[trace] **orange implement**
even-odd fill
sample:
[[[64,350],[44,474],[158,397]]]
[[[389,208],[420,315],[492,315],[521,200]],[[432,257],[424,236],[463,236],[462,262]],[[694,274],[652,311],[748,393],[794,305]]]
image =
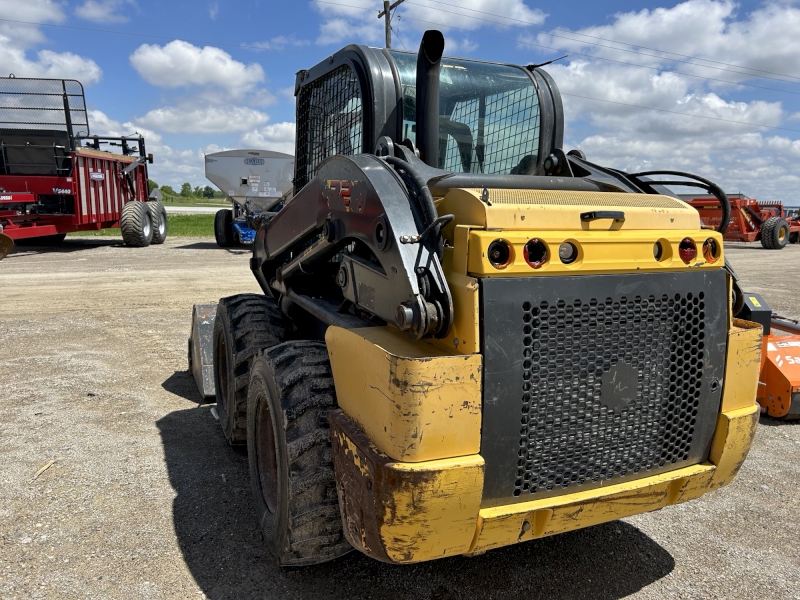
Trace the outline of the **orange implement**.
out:
[[[757,399],[764,412],[773,418],[800,419],[800,327],[777,319],[771,319],[771,333],[763,338],[762,366]],[[789,334],[775,335],[777,328]]]

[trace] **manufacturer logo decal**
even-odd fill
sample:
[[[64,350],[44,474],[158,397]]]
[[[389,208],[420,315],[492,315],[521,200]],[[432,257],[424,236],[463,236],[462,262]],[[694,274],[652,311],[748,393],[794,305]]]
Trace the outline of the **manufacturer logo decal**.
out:
[[[94,172],[90,173],[90,178],[93,180],[100,181],[104,180],[104,174],[99,172]]]
[[[638,369],[631,365],[621,362],[612,365],[608,371],[604,373],[601,379],[601,390],[600,401],[607,406],[616,412],[620,412],[627,408],[637,398],[638,376]]]
[[[53,194],[64,195],[69,195],[72,193],[71,189],[67,188],[52,188]]]
[[[330,199],[333,194],[338,195],[342,200],[344,204],[344,210],[348,212],[362,213],[364,209],[364,202],[362,194],[359,193],[354,203],[351,201],[351,197],[353,189],[359,181],[337,180],[327,180],[326,185],[331,196],[329,196],[329,207],[330,205]]]
[[[0,196],[0,201],[11,200],[13,199],[12,196],[8,195],[2,195],[4,196]]]
[[[261,158],[245,158],[244,160],[244,164],[249,165],[264,165],[265,163],[265,159]]]

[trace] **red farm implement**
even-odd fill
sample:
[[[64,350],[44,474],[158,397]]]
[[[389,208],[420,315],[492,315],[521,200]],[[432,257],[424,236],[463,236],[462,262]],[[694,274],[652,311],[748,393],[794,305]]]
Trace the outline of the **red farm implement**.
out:
[[[157,200],[149,201],[147,163],[152,161],[152,155],[146,154],[143,136],[115,137],[90,136],[83,86],[75,80],[14,78],[0,78],[0,231],[15,241],[29,240],[44,243],[61,242],[67,233],[121,227],[123,239],[127,245],[140,246],[164,242],[167,232],[166,212]]]
[[[800,243],[800,218],[796,211],[788,212],[781,202],[761,202],[740,194],[728,195],[731,206],[731,217],[728,228],[724,236],[724,241],[740,241],[749,242],[760,241],[765,249],[781,249],[789,243]],[[722,217],[722,211],[716,198],[711,197],[689,198],[682,196],[690,204],[699,211],[702,222],[707,226],[717,227]]]

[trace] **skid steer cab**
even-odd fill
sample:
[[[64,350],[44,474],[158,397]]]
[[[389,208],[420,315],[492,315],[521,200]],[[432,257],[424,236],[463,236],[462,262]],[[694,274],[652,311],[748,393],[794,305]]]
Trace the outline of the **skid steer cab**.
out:
[[[445,58],[442,33],[428,31],[417,54],[350,45],[296,78],[297,126],[293,199],[257,231],[250,266],[264,293],[223,297],[216,306],[197,307],[190,347],[191,364],[203,394],[216,397],[223,433],[231,444],[246,444],[256,509],[265,541],[281,565],[304,565],[336,558],[354,548],[385,563],[411,563],[484,551],[605,522],[691,500],[731,482],[746,456],[760,415],[756,402],[762,327],[732,316],[734,277],[724,261],[723,232],[701,226],[697,210],[674,197],[670,187],[691,185],[715,196],[729,216],[729,200],[715,184],[680,172],[625,173],[593,164],[579,151],[563,152],[563,111],[557,84],[540,68]]]

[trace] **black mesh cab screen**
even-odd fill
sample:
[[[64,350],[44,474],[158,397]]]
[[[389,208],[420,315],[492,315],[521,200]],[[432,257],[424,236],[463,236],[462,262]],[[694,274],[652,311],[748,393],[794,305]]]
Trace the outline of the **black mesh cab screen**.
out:
[[[480,451],[486,462],[484,505],[489,506],[574,492],[696,464],[707,458],[720,404],[726,346],[726,282],[723,270],[674,273],[484,279],[481,283],[482,338],[485,351],[482,442]]]

